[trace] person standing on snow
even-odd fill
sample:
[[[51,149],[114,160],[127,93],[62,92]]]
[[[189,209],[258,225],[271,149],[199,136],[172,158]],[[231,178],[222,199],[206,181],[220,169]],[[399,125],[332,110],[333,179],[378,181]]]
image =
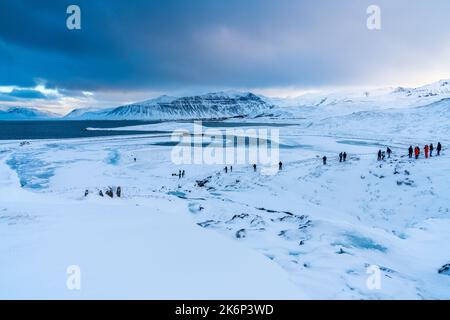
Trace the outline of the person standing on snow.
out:
[[[437,150],[437,155],[440,156],[440,153],[442,149],[441,143],[439,142],[438,141]]]
[[[420,154],[420,148],[417,146],[416,145],[415,152],[415,159],[418,159]]]
[[[323,165],[326,165],[327,159],[327,158],[325,155],[322,159],[323,161]]]
[[[378,159],[377,157],[378,161],[380,161],[382,157],[382,153],[380,149],[378,152]]]
[[[391,156],[392,150],[388,147],[387,146],[387,150],[388,158],[392,157]]]
[[[339,155],[339,162],[342,162],[343,157],[343,153],[341,152]]]
[[[432,157],[432,155],[434,148],[433,144],[431,142],[430,147],[430,157]]]
[[[412,158],[413,152],[413,148],[410,144],[409,150],[408,148],[408,152],[409,158]]]
[[[345,151],[343,154],[343,160],[345,163],[347,156],[346,152]]]
[[[254,173],[255,172],[256,172],[257,167],[256,164],[253,164]]]
[[[279,170],[282,170],[282,167],[283,165],[281,161],[279,163]]]
[[[425,158],[428,158],[429,148],[428,144],[427,146],[426,144],[424,148]]]

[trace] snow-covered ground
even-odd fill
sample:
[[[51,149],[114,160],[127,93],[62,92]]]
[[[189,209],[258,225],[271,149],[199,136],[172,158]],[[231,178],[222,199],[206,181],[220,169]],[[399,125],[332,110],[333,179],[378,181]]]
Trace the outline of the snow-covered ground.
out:
[[[139,164],[133,165],[122,150],[127,141],[77,141],[53,144],[35,142],[26,150],[5,145],[1,155],[3,160],[31,162],[17,164],[19,168],[15,173],[3,161],[0,165],[0,234],[0,299],[28,298],[79,299],[83,298],[196,299],[305,298],[280,267],[253,251],[196,225],[187,212],[185,202],[167,194],[164,189],[158,190],[153,169],[149,170],[152,160],[139,152],[132,152],[140,157]],[[112,199],[93,194],[83,198],[85,186],[92,190],[114,183],[123,185],[125,197]],[[66,283],[69,278],[66,269],[75,265],[81,269],[81,290],[69,290]],[[112,161],[116,154],[120,155],[117,161]],[[25,181],[30,183],[21,188]]]
[[[170,134],[79,139],[34,141],[20,147],[18,141],[2,142],[0,148],[0,298],[174,298],[371,299],[450,299],[450,272],[438,272],[450,259],[450,179],[450,155],[444,150],[450,143],[448,136],[448,113],[435,112],[434,105],[425,110],[413,108],[339,111],[309,107],[295,109],[299,116],[278,120],[259,118],[260,127],[280,129],[282,170],[275,175],[264,175],[247,165],[234,165],[232,172],[224,173],[222,165],[175,165],[171,160],[172,147]],[[437,143],[439,138],[444,147],[443,155],[427,159],[410,160],[405,154],[409,144]],[[77,264],[81,269],[82,290],[68,291],[66,267]],[[132,128],[138,130],[170,131],[183,128],[192,132],[192,124],[172,122]],[[374,289],[367,286],[368,266],[377,265],[381,272],[380,288]],[[98,197],[98,190],[109,186],[121,186],[123,198]],[[392,157],[381,162],[376,159],[376,152],[388,145],[394,150]],[[336,155],[343,150],[349,154],[348,161],[340,164]],[[173,175],[179,170],[187,171],[183,179]],[[243,119],[240,128],[256,125]],[[328,165],[322,166],[322,155],[328,155]],[[421,117],[427,117],[424,126],[419,128]]]

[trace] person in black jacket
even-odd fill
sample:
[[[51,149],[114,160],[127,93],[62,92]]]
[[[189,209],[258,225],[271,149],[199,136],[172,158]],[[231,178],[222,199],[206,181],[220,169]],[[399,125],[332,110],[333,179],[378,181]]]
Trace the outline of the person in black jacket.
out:
[[[410,158],[412,158],[413,154],[413,148],[411,145],[408,150],[409,159]]]
[[[437,155],[439,156],[442,149],[442,146],[440,142],[438,142],[437,149]]]

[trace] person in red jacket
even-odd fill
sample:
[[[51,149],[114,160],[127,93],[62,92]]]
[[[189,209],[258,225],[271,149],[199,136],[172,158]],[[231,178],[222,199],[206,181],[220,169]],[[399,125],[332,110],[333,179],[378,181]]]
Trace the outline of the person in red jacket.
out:
[[[420,149],[417,145],[414,152],[415,154],[415,159],[418,159],[420,154]]]
[[[427,145],[425,145],[424,150],[425,154],[425,158],[428,158],[429,148],[429,146]]]

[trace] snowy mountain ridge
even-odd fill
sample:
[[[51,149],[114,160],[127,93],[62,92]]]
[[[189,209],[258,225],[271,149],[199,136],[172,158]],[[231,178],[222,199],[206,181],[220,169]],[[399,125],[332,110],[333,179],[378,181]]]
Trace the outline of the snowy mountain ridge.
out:
[[[257,117],[270,114],[273,106],[255,94],[249,93],[236,93],[218,92],[194,96],[178,97],[163,96],[153,99],[112,108],[95,111],[89,111],[83,112],[83,109],[76,109],[64,117],[67,119],[81,119],[85,120],[89,119],[102,120],[173,120],[196,119],[217,119],[235,117]]]
[[[197,95],[178,97],[165,95],[152,99],[109,108],[81,108],[75,109],[63,117],[36,109],[29,108],[13,107],[0,109],[0,120],[41,120],[50,119],[73,120],[181,120],[204,119],[221,119],[237,117],[255,118],[264,116],[303,117],[311,110],[320,110],[324,109],[335,114],[345,114],[365,110],[384,110],[394,108],[409,108],[429,106],[444,99],[450,99],[450,80],[443,80],[416,88],[392,87],[369,90],[358,89],[354,90],[342,90],[331,92],[308,93],[294,98],[277,98],[267,97],[249,92],[226,91]]]
[[[307,106],[311,107],[330,107],[337,106],[342,107],[369,106],[377,108],[411,107],[427,105],[445,98],[450,98],[450,80],[440,80],[440,81],[416,88],[392,87],[369,90],[358,89],[354,90],[342,90],[330,92],[309,93],[294,98],[278,99],[272,99],[273,102],[280,106],[291,107]]]
[[[44,120],[53,119],[57,117],[57,115],[52,113],[32,108],[20,107],[9,107],[5,108],[0,108],[0,120]]]
[[[431,84],[415,88],[393,87],[369,90],[344,90],[328,93],[321,92],[317,93],[310,93],[294,98],[272,98],[247,92],[228,91],[181,97],[173,97],[164,95],[157,98],[112,108],[96,110],[86,109],[75,109],[63,119],[132,120],[174,120],[197,119],[219,119],[235,117],[243,117],[254,118],[264,116],[297,116],[301,117],[306,108],[331,108],[337,112],[354,112],[364,110],[377,110],[395,108],[408,108],[426,106],[436,103],[443,99],[450,99],[450,80],[442,80]]]

